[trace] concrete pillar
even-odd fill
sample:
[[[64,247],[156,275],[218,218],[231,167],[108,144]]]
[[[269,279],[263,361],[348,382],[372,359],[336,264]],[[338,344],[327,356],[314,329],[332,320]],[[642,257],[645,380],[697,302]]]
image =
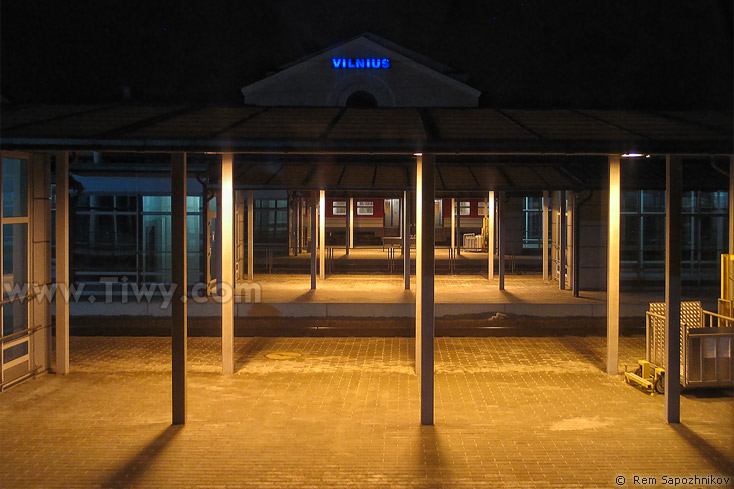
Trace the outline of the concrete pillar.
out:
[[[402,249],[404,270],[404,286],[405,290],[410,290],[410,255],[411,251],[410,218],[409,195],[408,191],[403,191],[403,205],[402,222],[403,228],[402,232],[403,238],[402,243],[403,251]]]
[[[620,222],[621,200],[621,168],[619,155],[609,155],[609,211],[608,234],[607,283],[607,373],[611,375],[618,375],[618,353],[620,310]]]
[[[488,198],[488,208],[487,212],[488,222],[488,279],[491,280],[494,278],[494,262],[495,240],[495,208],[496,206],[495,191],[489,191]]]
[[[545,283],[549,280],[549,192],[544,190],[542,200],[542,251],[543,273],[543,279]]]
[[[186,153],[172,153],[171,158],[171,205],[172,215],[171,221],[172,283],[175,287],[171,302],[172,310],[172,325],[171,329],[172,343],[172,421],[173,425],[186,423],[186,413],[187,397],[186,393],[187,377],[186,369],[187,357],[187,246],[186,206],[187,186]]]
[[[665,418],[668,423],[680,423],[680,314],[681,292],[681,245],[682,227],[681,223],[682,193],[682,166],[680,157],[667,155],[666,160],[666,253],[665,276],[666,326],[665,345],[666,351],[665,360]]]
[[[422,425],[432,425],[434,420],[434,273],[434,254],[435,242],[434,219],[434,194],[435,155],[417,155],[417,214],[416,295],[416,369],[420,382],[420,399],[421,411],[420,416]]]
[[[567,226],[567,204],[566,191],[560,191],[559,208],[560,208],[559,223],[560,231],[559,235],[560,243],[559,266],[559,290],[566,290],[567,254],[567,237],[568,233]]]
[[[221,194],[222,210],[220,223],[221,227],[220,255],[221,259],[220,287],[222,343],[222,375],[234,374],[234,272],[233,256],[234,242],[233,230],[234,214],[233,163],[233,153],[224,153],[221,160]],[[250,248],[249,219],[248,221],[248,267]],[[248,215],[250,207],[248,198]]]
[[[319,276],[321,280],[325,279],[325,260],[326,224],[326,213],[325,190],[319,190],[319,231],[318,235],[319,245]]]
[[[734,255],[734,156],[730,156],[729,175],[729,211],[728,215],[729,245],[728,252],[730,255]]]
[[[309,203],[310,205],[310,248],[311,270],[311,289],[316,290],[317,258],[317,248],[316,244],[317,238],[317,216],[316,209],[317,201],[315,192],[313,192]]]
[[[56,372],[63,375],[69,373],[70,366],[69,361],[69,302],[64,298],[70,295],[60,293],[61,290],[69,291],[69,182],[68,177],[69,157],[68,152],[56,152],[56,247],[55,251],[56,257],[56,284],[57,288],[55,305],[56,309],[55,323],[56,331]]]
[[[351,196],[349,199],[349,207],[348,212],[350,217],[349,226],[349,247],[354,249],[354,200]]]
[[[248,246],[247,244],[248,260],[248,280],[254,280],[254,191],[250,190],[247,195],[247,207],[248,213],[247,226]]]
[[[505,204],[506,206],[505,197],[505,191],[499,192],[497,205],[498,207],[499,234],[498,247],[498,257],[499,279],[499,290],[505,290],[505,264],[506,242],[506,233]]]

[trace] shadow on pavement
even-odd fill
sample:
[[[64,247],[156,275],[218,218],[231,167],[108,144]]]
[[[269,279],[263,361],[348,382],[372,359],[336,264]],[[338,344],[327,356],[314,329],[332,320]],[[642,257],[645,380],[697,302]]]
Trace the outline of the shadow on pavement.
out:
[[[699,435],[683,424],[672,424],[671,427],[679,436],[695,449],[724,476],[732,476],[734,473],[734,458],[729,457],[720,451]]]
[[[144,448],[117,470],[114,473],[101,487],[107,487],[118,488],[135,486],[138,480],[151,466],[156,459],[166,448],[170,443],[183,428],[183,425],[169,425],[153,440]]]

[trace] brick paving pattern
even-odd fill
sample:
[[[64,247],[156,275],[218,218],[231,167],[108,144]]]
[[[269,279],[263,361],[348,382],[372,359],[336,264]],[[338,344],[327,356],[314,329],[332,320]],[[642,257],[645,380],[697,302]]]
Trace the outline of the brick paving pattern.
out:
[[[218,338],[189,339],[189,422],[183,427],[170,427],[170,342],[164,338],[72,337],[71,374],[65,377],[45,375],[0,394],[0,488],[311,488],[315,487],[414,488],[527,488],[546,487],[573,488],[618,487],[616,477],[625,476],[623,487],[652,487],[634,483],[633,476],[657,477],[657,486],[664,488],[662,476],[732,476],[734,464],[734,394],[730,391],[686,393],[682,399],[682,425],[673,426],[663,423],[663,397],[647,395],[602,372],[604,337],[438,338],[436,342],[436,426],[419,426],[418,382],[412,370],[414,342],[408,338],[236,338],[237,374],[221,377]],[[622,337],[620,347],[622,362],[631,365],[644,353],[643,337]],[[723,487],[700,485],[678,487]]]

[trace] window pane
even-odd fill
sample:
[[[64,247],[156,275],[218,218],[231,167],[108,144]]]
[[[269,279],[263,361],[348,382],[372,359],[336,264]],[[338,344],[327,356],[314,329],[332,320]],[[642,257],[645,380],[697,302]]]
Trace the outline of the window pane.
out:
[[[3,297],[8,298],[7,291],[25,287],[27,278],[27,224],[24,223],[20,224],[3,224]]]
[[[2,188],[3,210],[3,217],[20,217],[27,216],[28,208],[28,189],[27,160],[12,158],[3,158],[2,163]]]
[[[143,212],[171,212],[171,200],[170,196],[143,196]]]
[[[641,194],[642,206],[643,212],[665,212],[665,192],[657,190],[643,190]]]

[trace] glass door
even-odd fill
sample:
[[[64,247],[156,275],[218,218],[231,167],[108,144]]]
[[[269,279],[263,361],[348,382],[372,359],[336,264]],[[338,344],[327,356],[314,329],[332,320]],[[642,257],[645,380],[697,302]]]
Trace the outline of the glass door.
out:
[[[1,348],[0,369],[2,386],[27,374],[31,368],[31,346],[29,340],[28,304],[29,296],[28,278],[29,270],[28,261],[29,251],[28,158],[3,156],[2,161],[0,195],[0,241],[2,245],[2,252],[0,256],[0,269],[2,269],[2,302],[0,302]]]

